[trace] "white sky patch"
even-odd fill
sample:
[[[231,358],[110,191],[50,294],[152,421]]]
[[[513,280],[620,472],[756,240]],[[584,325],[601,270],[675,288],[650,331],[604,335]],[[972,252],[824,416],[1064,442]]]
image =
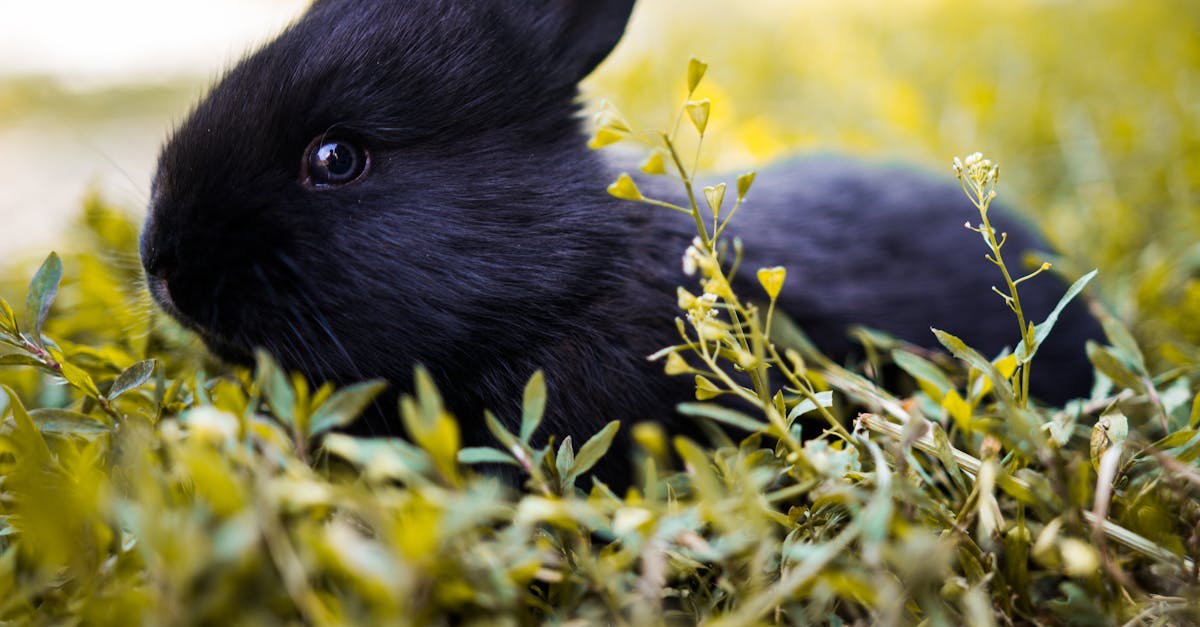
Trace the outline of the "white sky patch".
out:
[[[169,74],[212,73],[231,64],[258,43],[271,37],[302,12],[309,2],[301,0],[0,0],[0,75],[50,74],[72,81],[98,83],[146,80]]]

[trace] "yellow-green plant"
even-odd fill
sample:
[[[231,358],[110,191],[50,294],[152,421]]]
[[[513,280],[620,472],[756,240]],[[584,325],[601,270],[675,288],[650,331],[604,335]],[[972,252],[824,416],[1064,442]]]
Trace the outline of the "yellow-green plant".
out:
[[[693,99],[708,67],[693,57],[687,68],[687,99],[679,110],[671,132],[634,132],[612,104],[605,104],[596,117],[597,131],[591,145],[598,148],[628,137],[644,142],[651,151],[640,170],[649,175],[672,176],[682,184],[688,202],[685,206],[645,196],[628,173],[623,173],[609,188],[609,193],[618,198],[646,203],[691,215],[696,227],[696,237],[683,254],[684,271],[699,280],[700,295],[679,286],[677,303],[684,316],[677,322],[681,343],[659,351],[652,359],[665,359],[666,374],[694,376],[697,400],[705,401],[730,393],[761,409],[766,422],[732,409],[710,404],[690,404],[680,407],[682,413],[705,417],[749,431],[769,434],[790,451],[792,461],[802,467],[810,466],[803,452],[804,446],[793,426],[798,417],[816,411],[826,420],[831,432],[848,442],[851,435],[830,411],[830,393],[818,391],[806,377],[805,359],[794,349],[780,350],[767,334],[773,323],[776,300],[787,277],[784,267],[758,268],[755,273],[768,301],[765,315],[757,304],[742,299],[731,288],[732,277],[741,269],[742,243],[735,239],[731,244],[723,234],[742,206],[757,174],[749,172],[737,177],[735,199],[731,207],[726,206],[726,183],[697,188],[696,175],[712,105],[708,99]],[[692,155],[683,155],[679,137],[685,118],[697,135]],[[769,372],[776,372],[786,383],[786,389],[773,389]],[[693,358],[700,366],[693,367],[685,356]]]
[[[978,211],[981,221],[977,227],[967,222],[965,227],[980,234],[989,249],[986,259],[998,268],[1004,278],[1006,289],[1003,291],[993,285],[992,290],[1001,297],[1017,319],[1021,339],[1014,354],[1016,366],[1014,391],[1018,405],[1024,407],[1028,404],[1029,384],[1033,358],[1038,348],[1053,328],[1062,310],[1098,273],[1094,270],[1074,283],[1045,321],[1036,325],[1026,319],[1017,286],[1050,269],[1050,263],[1044,262],[1035,270],[1017,279],[1013,278],[1003,258],[1002,250],[1007,240],[1007,233],[996,234],[989,217],[990,205],[997,195],[1000,167],[976,152],[963,159],[955,158],[953,167],[964,192]]]
[[[705,67],[692,61],[688,74],[689,97],[672,132],[639,134],[610,107],[603,111],[596,144],[633,137],[651,141],[647,174],[673,173],[685,190],[698,235],[683,258],[700,284],[679,290],[679,342],[657,355],[668,373],[693,378],[699,398],[681,411],[748,432],[713,433],[713,446],[676,437],[672,459],[665,434],[653,424],[632,426],[642,480],[622,495],[584,476],[604,453],[617,425],[609,425],[577,449],[569,440],[532,446],[546,403],[545,382],[536,374],[526,388],[516,434],[489,422],[498,446],[460,450],[458,425],[423,371],[398,408],[410,439],[360,438],[338,433],[380,391],[377,383],[314,389],[261,354],[254,372],[230,371],[193,356],[178,330],[134,315],[143,300],[122,298],[136,239],[133,225],[91,202],[85,218],[96,249],[117,254],[50,257],[26,291],[24,316],[0,303],[0,443],[0,620],[20,624],[272,623],[339,624],[901,624],[1186,624],[1200,621],[1198,599],[1200,414],[1194,362],[1156,373],[1118,322],[1106,321],[1111,346],[1090,345],[1089,353],[1102,375],[1095,397],[1061,410],[1016,403],[1009,377],[1017,370],[1015,354],[990,360],[944,336],[949,348],[972,368],[966,382],[942,360],[892,342],[890,356],[918,381],[918,389],[901,395],[815,353],[772,307],[786,276],[779,268],[756,269],[763,293],[750,298],[730,286],[743,255],[724,232],[754,179],[744,175],[728,211],[724,187],[699,188],[679,128],[692,127],[702,141],[713,106],[695,98]],[[477,463],[510,468],[525,479],[521,490],[475,470]],[[830,426],[824,433],[801,439],[795,421],[815,412]],[[621,177],[611,190],[620,197],[671,205],[644,197],[631,177]],[[851,433],[837,420],[851,403],[866,408]],[[760,410],[735,411],[709,402],[728,398]]]

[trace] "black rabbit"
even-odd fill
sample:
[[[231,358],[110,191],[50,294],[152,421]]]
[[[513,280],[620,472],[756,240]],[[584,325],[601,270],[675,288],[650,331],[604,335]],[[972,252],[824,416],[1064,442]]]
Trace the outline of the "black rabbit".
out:
[[[248,361],[254,347],[266,347],[283,365],[316,380],[343,383],[378,377],[408,387],[415,363],[427,365],[462,424],[466,444],[491,444],[480,417],[485,407],[514,422],[523,384],[536,369],[546,369],[551,393],[544,432],[585,439],[611,419],[670,421],[679,430],[672,406],[691,397],[690,381],[665,376],[645,356],[674,341],[674,286],[684,283],[679,256],[693,236],[690,218],[611,198],[605,191],[617,172],[587,147],[578,116],[577,84],[606,56],[622,34],[634,0],[320,0],[293,26],[228,72],[170,139],[162,152],[142,241],[142,256],[152,293],[164,309],[201,335],[212,351],[231,361]],[[1017,339],[1012,316],[989,289],[995,270],[982,260],[978,238],[961,227],[970,209],[953,180],[830,158],[792,162],[764,172],[734,227],[746,243],[747,267],[782,264],[790,270],[780,304],[832,356],[852,351],[844,330],[852,323],[873,326],[922,345],[933,345],[930,325],[949,329],[984,351],[997,351]],[[1081,307],[1073,306],[1039,355],[1035,393],[1054,401],[1086,392],[1091,377],[1082,346],[1099,328]],[[1034,320],[1046,315],[1064,289],[1048,278],[1026,284],[1022,297]],[[372,434],[398,433],[398,422],[386,412],[364,418],[360,430]],[[1041,245],[1030,231],[1008,222],[1009,252]],[[599,474],[620,482],[627,465],[616,452]]]

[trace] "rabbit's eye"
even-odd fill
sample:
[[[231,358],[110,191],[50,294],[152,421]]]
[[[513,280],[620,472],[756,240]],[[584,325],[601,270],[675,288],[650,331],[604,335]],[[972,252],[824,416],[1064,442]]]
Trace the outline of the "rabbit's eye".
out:
[[[369,161],[369,156],[366,151],[344,140],[333,140],[325,138],[319,138],[310,145],[306,155],[304,183],[317,189],[342,186],[356,181],[365,174]]]

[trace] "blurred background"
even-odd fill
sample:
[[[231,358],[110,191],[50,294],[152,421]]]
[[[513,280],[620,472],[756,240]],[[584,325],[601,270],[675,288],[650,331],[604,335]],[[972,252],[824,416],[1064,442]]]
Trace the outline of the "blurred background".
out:
[[[1002,165],[1001,195],[1043,228],[1064,258],[1058,267],[1073,276],[1100,266],[1099,294],[1168,364],[1200,343],[1200,2],[1193,0],[1130,0],[965,2],[950,0],[643,0],[619,50],[585,85],[588,100],[610,99],[636,125],[650,129],[668,126],[684,93],[684,69],[691,54],[712,66],[700,96],[714,100],[706,165],[715,171],[760,167],[795,151],[835,151],[909,162],[950,176],[950,161],[978,149]],[[50,250],[131,248],[131,236],[96,243],[74,229],[87,197],[136,217],[142,212],[158,144],[223,69],[302,11],[306,3],[298,0],[53,0],[39,3],[5,0],[0,30],[0,267],[21,267],[20,280]]]

